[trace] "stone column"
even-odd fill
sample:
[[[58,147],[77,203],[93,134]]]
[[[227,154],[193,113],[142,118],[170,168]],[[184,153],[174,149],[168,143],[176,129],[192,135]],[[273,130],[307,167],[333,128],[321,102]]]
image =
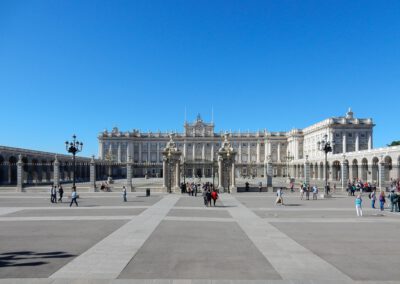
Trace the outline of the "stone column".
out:
[[[342,150],[343,154],[347,152],[347,136],[345,132],[342,137]]]
[[[355,139],[355,151],[358,152],[359,150],[359,134],[357,131]]]
[[[19,158],[17,164],[17,184],[16,191],[18,192],[22,192],[23,190],[23,167],[22,156],[20,153]]]
[[[168,175],[167,170],[167,161],[164,157],[163,159],[163,188],[167,188],[167,179]]]
[[[214,143],[212,140],[211,147],[211,160],[213,163],[214,159]]]
[[[98,155],[100,159],[103,159],[104,155],[103,148],[103,141],[101,141],[103,140],[99,141],[99,150]]]
[[[192,152],[192,160],[195,161],[195,153],[196,147],[194,142],[193,141]]]
[[[264,169],[263,167],[264,172],[263,173],[265,179],[267,176],[267,161],[265,158],[264,163]]]
[[[179,161],[178,159],[175,163],[175,189],[178,190],[179,190],[180,186],[180,166]]]
[[[383,159],[379,162],[379,188],[380,190],[384,190],[386,189],[385,172],[385,163]]]
[[[151,144],[152,143],[148,142],[148,146],[147,151],[148,149],[147,156],[147,162],[150,163],[151,161]]]
[[[277,161],[280,162],[281,162],[281,144],[282,143],[278,142],[277,147]]]
[[[272,180],[273,172],[273,168],[272,161],[269,159],[267,163],[267,177],[266,175],[267,183],[267,187],[272,186]]]
[[[59,163],[57,155],[55,155],[55,159],[53,165],[53,185],[59,185],[60,183],[60,163]]]
[[[160,145],[161,144],[157,143],[157,153],[156,155],[157,163],[161,162],[160,161]]]
[[[204,162],[205,158],[205,143],[203,143],[202,146],[202,159]],[[203,174],[204,176],[204,171]]]
[[[372,134],[370,133],[368,133],[368,150],[371,150],[372,148]]]
[[[142,163],[142,144],[140,141],[138,147],[139,145],[139,163]]]
[[[232,165],[231,174],[232,187],[231,185],[231,193],[236,193],[237,191],[236,185],[235,174],[235,164],[233,161]]]
[[[250,143],[248,140],[248,147],[247,151],[248,153],[247,154],[248,158],[247,163],[250,164],[251,162],[251,152]]]
[[[117,150],[118,148],[117,155],[117,162],[120,163],[121,163],[121,144],[122,143],[118,142],[118,146]]]
[[[310,163],[307,157],[304,164],[304,175],[305,183],[308,185],[310,185]]]
[[[260,147],[260,143],[261,142],[257,141],[257,158],[256,162],[259,163],[260,163],[260,151],[261,153]]]
[[[96,191],[96,167],[94,157],[93,155],[92,158],[90,162],[90,181],[89,192],[93,192]]]
[[[343,160],[341,163],[341,179],[342,191],[346,188],[348,179],[349,179],[348,166],[348,162],[347,160]]]
[[[129,157],[127,161],[127,172],[126,183],[126,187],[127,191],[133,192],[132,181],[132,161],[130,157]]]
[[[242,144],[240,140],[238,148],[239,154],[239,161],[237,162],[242,163]]]
[[[224,188],[222,183],[223,177],[222,160],[222,159],[220,156],[218,159],[218,174],[219,184],[219,188],[218,186],[219,190],[225,191],[224,190]]]

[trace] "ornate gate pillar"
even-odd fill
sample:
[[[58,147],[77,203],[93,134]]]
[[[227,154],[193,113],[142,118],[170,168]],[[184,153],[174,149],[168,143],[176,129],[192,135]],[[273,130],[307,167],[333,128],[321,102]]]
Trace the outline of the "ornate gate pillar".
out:
[[[94,156],[92,156],[92,158],[90,162],[90,181],[89,192],[95,192],[96,190],[96,167],[94,159]]]
[[[382,157],[379,163],[379,189],[384,191],[386,189],[385,172],[385,162],[383,158],[384,157]]]
[[[133,191],[132,182],[132,161],[130,156],[129,156],[126,164],[127,168],[126,177],[126,187],[127,191],[131,192]]]
[[[224,140],[222,143],[221,147],[218,151],[218,155],[219,177],[219,185],[218,190],[221,192],[235,193],[237,190],[235,180],[235,159],[236,153],[228,140],[228,135],[226,132],[224,135]]]
[[[304,165],[304,175],[305,183],[308,185],[310,185],[310,163],[308,159],[308,155],[306,155],[306,159]]]
[[[341,172],[342,176],[341,177],[342,191],[344,191],[345,190],[347,186],[347,182],[349,178],[348,167],[348,162],[345,158],[345,155],[341,164]]]
[[[55,159],[53,165],[53,184],[57,186],[60,184],[60,163],[59,163],[57,155],[55,155]]]
[[[19,158],[17,164],[17,184],[16,191],[18,192],[22,192],[23,190],[23,170],[22,168],[23,164],[22,160],[22,156],[20,153]]]
[[[162,153],[163,155],[163,187],[165,191],[170,193],[175,192],[180,192],[180,169],[181,151],[179,151],[176,144],[173,140],[173,136],[174,135],[170,134],[170,139]]]
[[[267,161],[267,169],[266,178],[267,182],[266,183],[267,187],[272,187],[273,168],[272,159],[271,155],[269,155]]]

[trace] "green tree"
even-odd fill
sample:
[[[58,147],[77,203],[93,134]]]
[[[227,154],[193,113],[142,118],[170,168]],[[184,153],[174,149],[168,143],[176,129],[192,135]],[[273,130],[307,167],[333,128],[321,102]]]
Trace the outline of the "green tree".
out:
[[[400,144],[400,140],[396,141],[393,141],[389,144],[386,146],[399,146]]]

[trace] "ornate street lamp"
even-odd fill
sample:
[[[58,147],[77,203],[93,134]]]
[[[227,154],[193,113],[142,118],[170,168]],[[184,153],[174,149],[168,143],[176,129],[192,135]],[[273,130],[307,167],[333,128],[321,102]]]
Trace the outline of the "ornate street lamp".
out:
[[[171,164],[172,166],[171,160],[171,156],[172,156],[171,152],[171,148],[169,148],[168,151],[168,168],[169,172],[168,191],[170,193],[172,193],[172,169]]]
[[[73,187],[75,187],[76,180],[76,176],[75,172],[76,168],[76,157],[75,159],[76,153],[81,152],[83,147],[83,143],[76,140],[76,136],[75,133],[72,137],[73,139],[71,142],[67,141],[65,143],[67,152],[72,154],[73,156]]]
[[[294,160],[294,156],[292,156],[290,155],[290,151],[288,151],[288,155],[285,157],[286,163],[286,175],[289,179],[290,181],[289,167],[289,163]]]
[[[325,134],[322,140],[317,142],[317,145],[319,150],[324,152],[325,154],[325,195],[328,196],[328,176],[327,159],[327,155],[329,152],[333,152],[333,148],[335,144],[335,142],[334,140],[330,141],[328,141],[328,136]]]

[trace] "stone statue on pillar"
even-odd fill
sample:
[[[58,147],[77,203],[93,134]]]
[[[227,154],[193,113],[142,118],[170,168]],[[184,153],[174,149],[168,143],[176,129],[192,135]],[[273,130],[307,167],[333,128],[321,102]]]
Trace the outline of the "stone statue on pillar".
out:
[[[224,133],[223,139],[224,139],[220,148],[218,151],[219,182],[219,186],[218,188],[220,192],[235,193],[237,190],[235,176],[235,159],[236,153],[233,148],[229,141],[229,137],[228,133]]]
[[[169,137],[170,139],[163,151],[163,187],[166,192],[171,193],[176,192],[180,192],[180,165],[181,157],[182,153],[178,149],[176,144],[173,139],[174,135],[170,133]]]

